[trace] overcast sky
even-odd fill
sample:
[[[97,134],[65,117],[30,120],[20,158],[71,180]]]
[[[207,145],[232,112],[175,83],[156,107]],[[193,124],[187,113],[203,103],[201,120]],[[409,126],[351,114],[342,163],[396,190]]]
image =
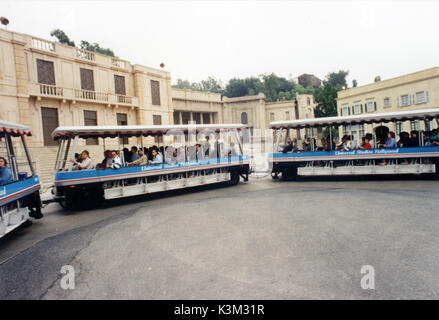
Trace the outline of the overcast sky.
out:
[[[400,1],[380,2],[376,1],[358,2],[281,1],[277,2],[253,1],[225,1],[219,2],[201,1],[19,1],[0,0],[0,15],[10,19],[9,30],[31,34],[51,40],[50,31],[55,28],[63,29],[79,46],[80,40],[87,40],[112,49],[118,56],[131,62],[159,68],[159,63],[164,62],[174,81],[178,78],[199,81],[210,76],[216,77],[224,83],[232,77],[244,77],[273,72],[284,77],[294,77],[303,73],[311,73],[323,79],[328,72],[348,69],[350,73],[348,80],[357,79],[359,85],[370,83],[377,74],[384,79],[436,66],[439,58],[439,1],[419,2]]]

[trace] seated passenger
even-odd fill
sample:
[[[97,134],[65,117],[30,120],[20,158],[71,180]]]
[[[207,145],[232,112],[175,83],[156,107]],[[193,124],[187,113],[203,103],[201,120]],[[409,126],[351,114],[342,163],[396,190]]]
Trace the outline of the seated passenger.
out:
[[[407,144],[407,147],[419,147],[419,144],[418,131],[414,130],[410,132],[410,138]]]
[[[4,157],[0,157],[0,185],[6,184],[12,182],[13,180],[12,173],[10,169],[7,165],[7,162],[5,158]]]
[[[158,150],[159,149],[153,149],[151,153],[152,153],[152,160],[149,160],[149,164],[162,164],[163,162],[163,158],[161,154]]]
[[[122,161],[116,150],[112,150],[111,153],[111,164],[106,168],[117,169],[118,169],[122,167]]]
[[[286,146],[283,148],[282,153],[293,152],[297,150],[297,148],[294,142],[292,141],[294,140],[289,140]]]
[[[368,137],[364,137],[364,143],[362,145],[361,147],[360,145],[360,149],[371,149],[372,147],[370,143],[370,139]]]
[[[344,135],[342,138],[342,143],[336,148],[339,150],[347,151],[352,150],[352,146],[350,136],[348,135]]]
[[[93,162],[89,156],[89,152],[86,150],[85,150],[81,152],[80,157],[80,162],[76,161],[76,159],[71,159],[71,162],[75,163],[72,169],[73,170],[90,170],[95,168],[93,167],[95,167]]]
[[[387,138],[385,144],[385,148],[396,148],[396,146],[395,133],[391,131],[389,132],[388,133]]]
[[[409,146],[409,144],[410,136],[408,132],[402,131],[404,132],[400,132],[399,137],[399,139],[397,143],[397,147],[400,148]]]
[[[146,165],[148,163],[148,159],[146,155],[145,156],[144,152],[142,148],[138,150],[138,159],[135,160],[129,163],[129,166],[137,166]]]
[[[439,141],[439,129],[435,129],[434,131],[433,129],[431,136],[430,135],[430,140],[433,144],[436,140],[436,142]]]
[[[132,147],[129,153],[129,158],[124,159],[128,162],[132,162],[138,160],[140,157],[138,153],[138,148],[136,146],[132,146]]]
[[[303,143],[303,149],[305,152],[312,151],[312,145],[311,140],[312,142],[311,138],[307,138]]]

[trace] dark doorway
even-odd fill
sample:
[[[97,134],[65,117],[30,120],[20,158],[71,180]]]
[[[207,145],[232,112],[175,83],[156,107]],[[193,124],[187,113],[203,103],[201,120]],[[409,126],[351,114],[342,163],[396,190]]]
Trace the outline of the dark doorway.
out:
[[[43,137],[44,145],[47,146],[52,146],[57,145],[57,142],[53,140],[51,135],[54,130],[59,126],[58,119],[58,110],[55,108],[48,108],[42,107],[41,109],[42,121],[43,133]]]

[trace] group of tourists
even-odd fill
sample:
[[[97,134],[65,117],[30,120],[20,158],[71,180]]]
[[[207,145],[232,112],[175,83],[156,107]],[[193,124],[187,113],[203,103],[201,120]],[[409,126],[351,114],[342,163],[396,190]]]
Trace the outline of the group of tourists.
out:
[[[204,145],[198,143],[193,146],[184,147],[164,146],[159,147],[155,145],[151,147],[138,148],[137,146],[132,146],[130,151],[127,147],[122,150],[122,155],[119,150],[106,150],[104,153],[104,159],[96,165],[91,158],[89,152],[85,150],[75,156],[71,161],[73,164],[73,170],[108,169],[118,169],[125,166],[135,166],[150,165],[166,163],[176,163],[188,161],[199,161],[205,159],[231,157],[237,157],[238,153],[235,148],[235,144],[231,142],[229,148],[225,147],[223,142],[214,141],[213,147],[209,142],[208,136]]]
[[[282,151],[282,153],[304,151],[302,152],[319,151],[330,151],[332,150],[347,151],[358,149],[387,148],[397,148],[416,147],[423,146],[427,147],[432,146],[439,146],[439,129],[435,129],[431,131],[423,131],[421,136],[419,131],[414,130],[409,133],[404,131],[399,133],[399,139],[397,140],[394,132],[390,131],[385,135],[378,137],[376,143],[374,142],[373,135],[369,133],[362,137],[360,145],[358,145],[351,135],[343,135],[341,139],[341,143],[337,145],[334,140],[330,141],[330,139],[325,137],[321,138],[321,146],[317,146],[315,138],[306,138],[302,145],[302,149],[299,151],[297,140],[295,138],[289,141]]]

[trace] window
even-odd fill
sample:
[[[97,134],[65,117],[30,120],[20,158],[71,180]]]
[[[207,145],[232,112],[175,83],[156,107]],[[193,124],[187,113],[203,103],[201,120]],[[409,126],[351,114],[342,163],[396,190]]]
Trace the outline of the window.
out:
[[[419,120],[411,120],[410,123],[411,131],[418,130],[419,130]]]
[[[275,120],[274,113],[270,113],[270,121],[274,121]]]
[[[403,130],[403,125],[401,121],[397,121],[399,122],[396,122],[395,127],[396,131],[395,129],[397,135],[399,135]]]
[[[80,71],[81,85],[81,89],[83,90],[94,91],[94,85],[93,70],[92,70],[81,68]]]
[[[153,125],[161,125],[162,123],[162,116],[160,115],[153,115]]]
[[[39,59],[37,59],[37,69],[38,83],[51,85],[55,85],[54,66],[53,62]]]
[[[152,104],[155,105],[160,105],[160,90],[159,81],[151,80],[151,88]]]
[[[209,124],[211,123],[210,118],[210,113],[203,113],[203,124]]]
[[[421,103],[425,103],[426,102],[426,98],[425,91],[420,91],[422,92],[417,92],[416,95],[416,102],[417,104]]]
[[[193,121],[195,121],[195,123],[200,124],[201,122],[201,114],[198,112],[194,112],[192,115]]]
[[[57,145],[57,142],[53,140],[51,135],[54,130],[59,126],[58,121],[58,110],[54,108],[48,108],[42,107],[41,110],[42,121],[43,135],[44,145],[46,146],[50,146]]]
[[[410,104],[409,101],[409,95],[407,94],[408,95],[404,95],[400,96],[401,106],[408,106]]]
[[[286,111],[286,120],[290,120],[290,112],[288,111]]]
[[[384,103],[383,103],[385,108],[390,107],[391,107],[390,99],[391,98],[387,97],[385,98],[384,99]]]
[[[123,113],[118,113],[116,114],[117,118],[117,125],[121,125],[122,126],[127,125],[127,114]],[[123,137],[121,138],[120,139],[120,143],[123,144],[123,145],[128,144],[128,137]]]
[[[341,110],[341,114],[342,116],[346,116],[350,115],[350,111],[348,106],[344,107],[342,107]]]
[[[369,101],[367,102],[366,103],[366,112],[372,112],[376,111],[376,103],[373,101]]]
[[[353,114],[360,114],[364,111],[361,109],[363,109],[361,104],[355,104],[353,107]]]
[[[191,122],[190,112],[182,112],[182,124],[188,124],[189,122],[190,120]]]
[[[96,126],[97,124],[97,113],[96,111],[92,111],[84,110],[84,125],[87,126]],[[96,138],[87,138],[86,141],[86,145],[98,145],[98,139]]]
[[[124,76],[114,75],[115,89],[115,93],[119,95],[126,95],[125,78]]]
[[[248,124],[248,117],[246,112],[242,112],[241,115],[241,123],[244,124]]]
[[[311,100],[308,96],[307,101],[307,105],[310,106],[311,102]]]
[[[180,124],[180,112],[176,111],[174,111],[174,116],[173,114],[174,120],[174,124]]]
[[[156,125],[161,125],[162,123],[162,119],[161,115],[153,115],[153,124]],[[163,142],[163,136],[162,136],[158,135],[160,136],[155,136],[154,140],[156,141],[154,142],[158,144]]]
[[[425,120],[425,127],[427,131],[431,131],[433,128],[433,120],[429,119]]]

